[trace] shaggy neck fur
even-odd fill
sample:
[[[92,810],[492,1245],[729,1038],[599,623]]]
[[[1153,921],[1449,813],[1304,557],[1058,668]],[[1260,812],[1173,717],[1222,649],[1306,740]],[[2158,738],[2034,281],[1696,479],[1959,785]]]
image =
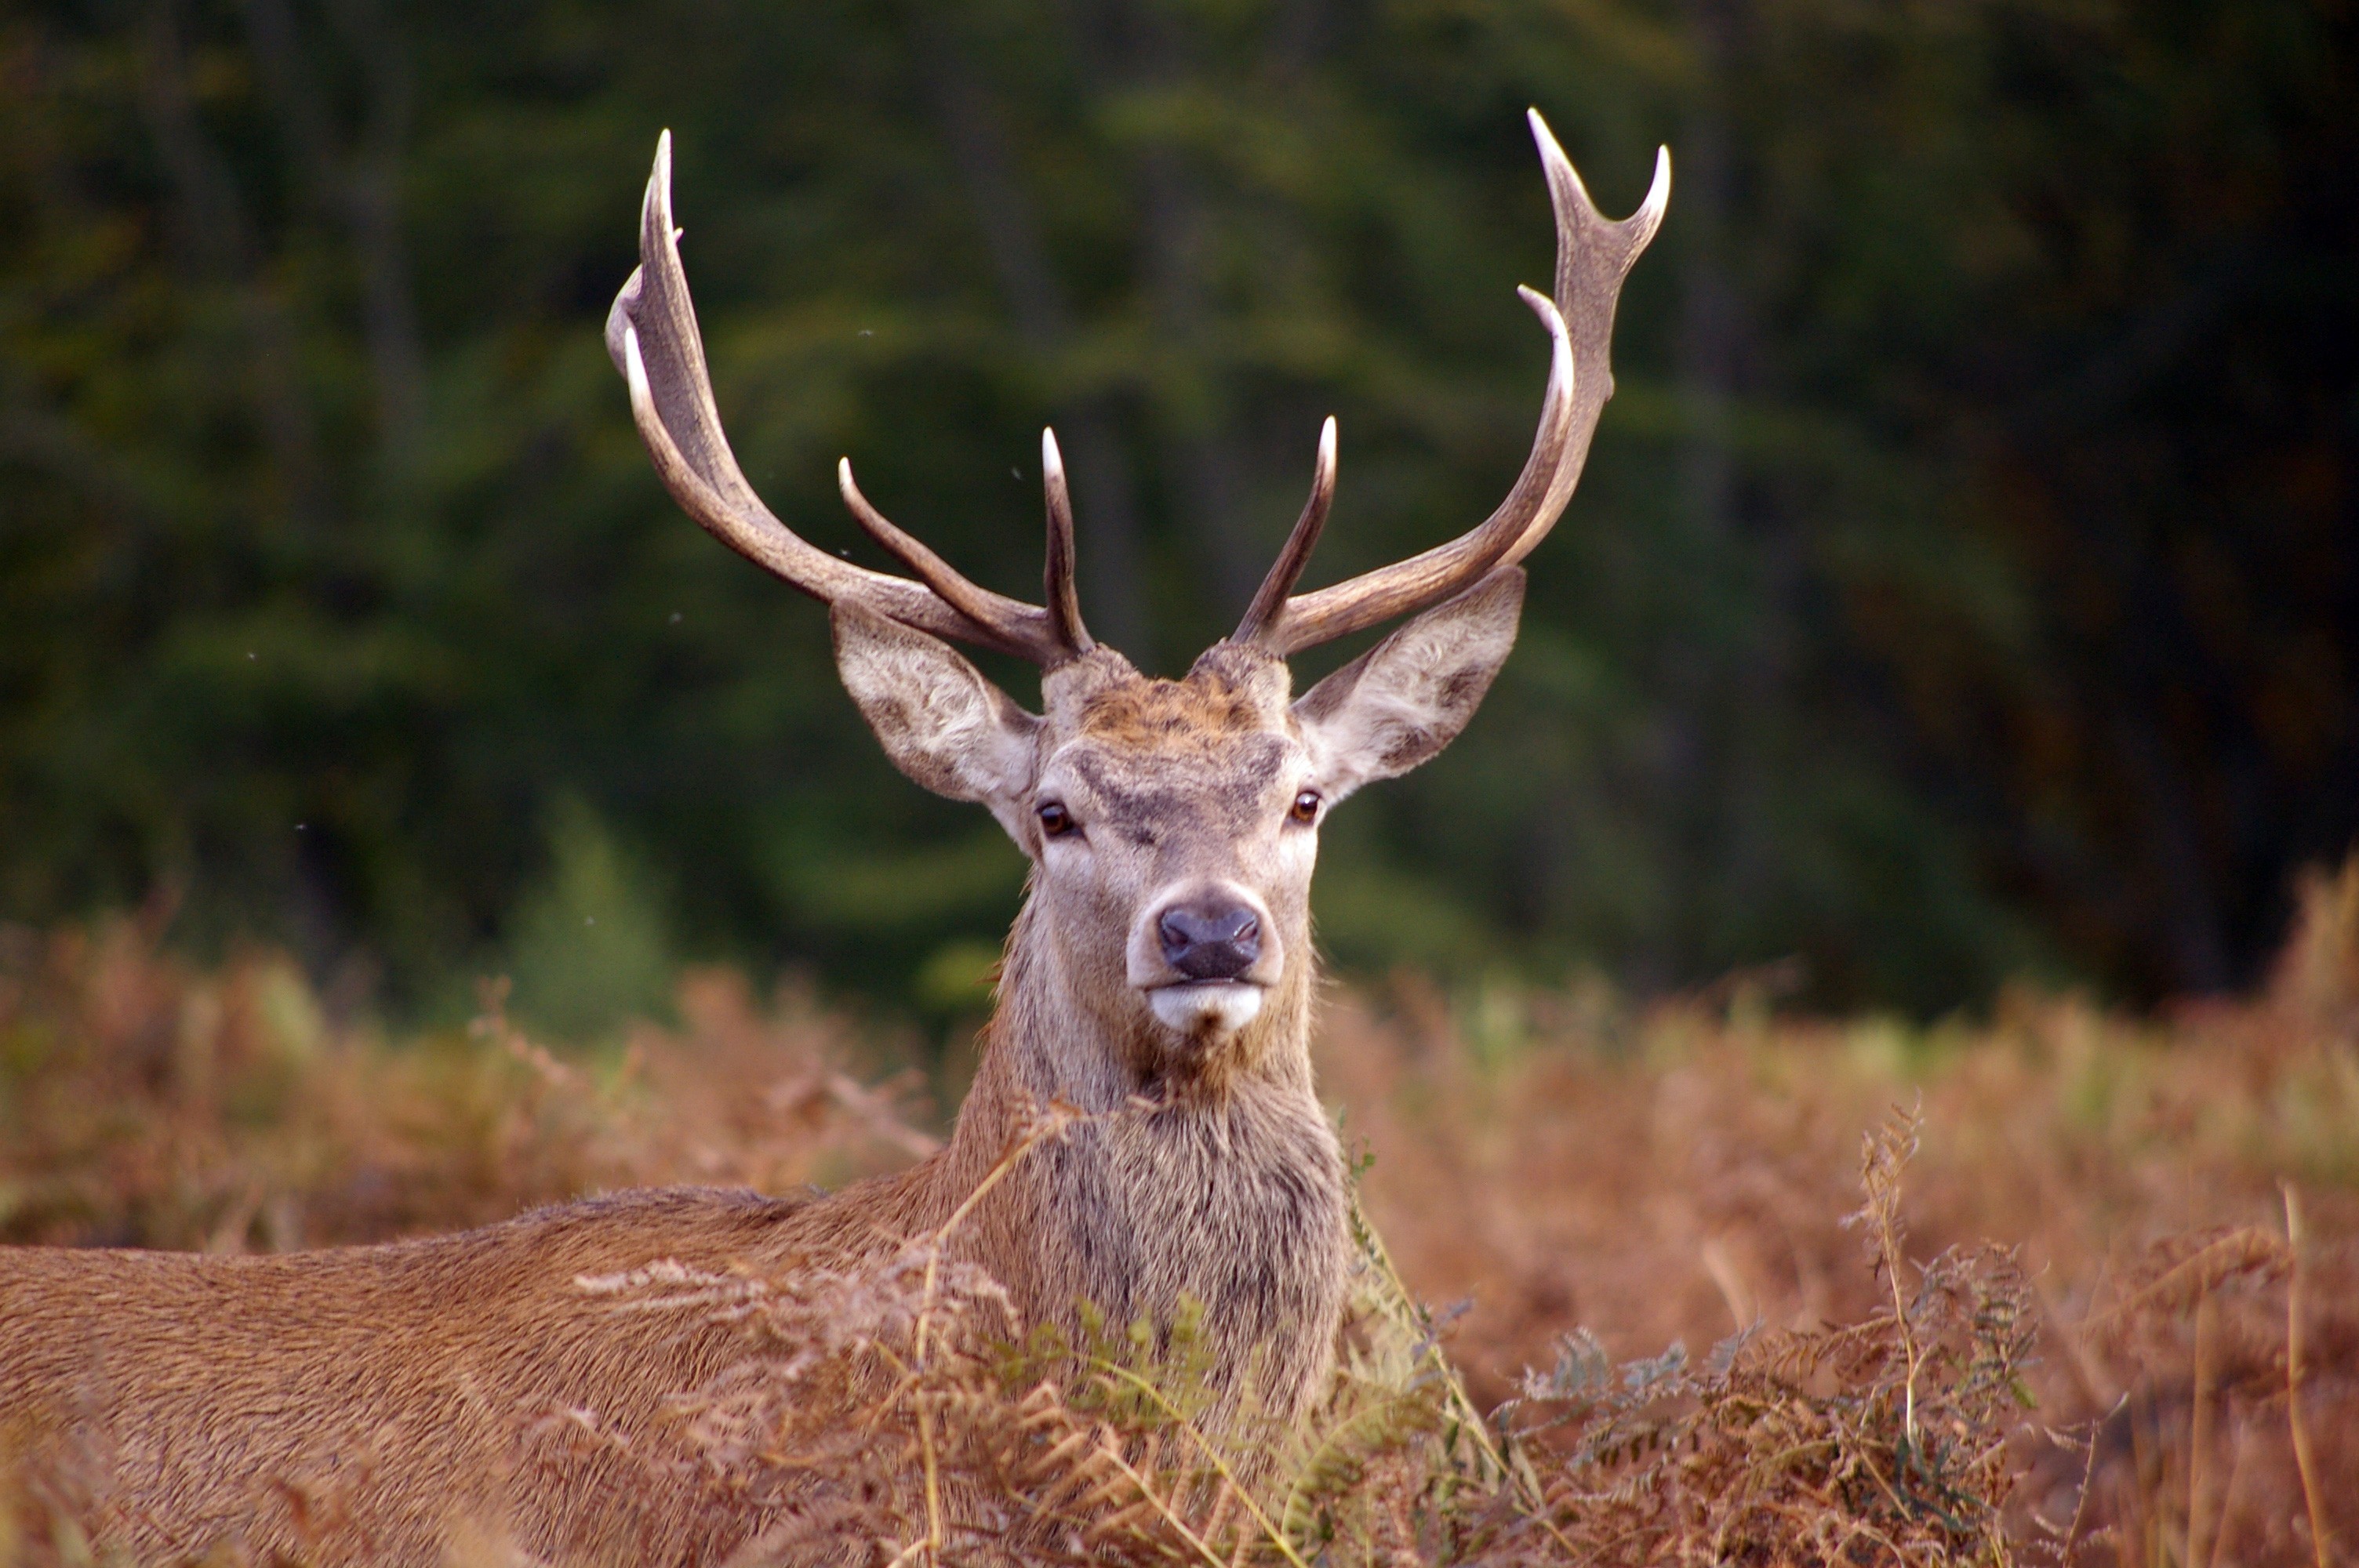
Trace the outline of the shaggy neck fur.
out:
[[[1011,932],[997,1014],[984,1033],[978,1075],[933,1180],[939,1209],[962,1200],[1022,1134],[1027,1107],[1062,1100],[1087,1118],[1060,1138],[1034,1148],[978,1206],[968,1248],[997,1268],[1026,1319],[1077,1329],[1083,1301],[1118,1329],[1141,1319],[1165,1331],[1190,1301],[1202,1310],[1205,1342],[1217,1349],[1213,1378],[1234,1401],[1245,1397],[1276,1412],[1293,1413],[1315,1394],[1330,1366],[1347,1272],[1345,1195],[1340,1148],[1314,1092],[1308,1041],[1314,974],[1307,930],[1289,933],[1291,958],[1256,1019],[1235,1037],[1200,1049],[1176,1041],[1140,1007],[1106,1006],[1107,988],[1071,970],[1071,959],[1054,941],[1036,891]]]

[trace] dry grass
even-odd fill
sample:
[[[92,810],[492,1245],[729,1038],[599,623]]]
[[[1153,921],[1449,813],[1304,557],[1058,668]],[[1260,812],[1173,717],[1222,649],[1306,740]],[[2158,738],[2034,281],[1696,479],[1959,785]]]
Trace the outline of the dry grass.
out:
[[[158,951],[148,922],[125,919],[96,932],[0,932],[0,1242],[246,1250],[367,1241],[474,1226],[584,1193],[660,1181],[745,1184],[777,1193],[897,1167],[933,1147],[909,1098],[914,1075],[867,1085],[857,1076],[861,1042],[791,989],[758,1008],[740,976],[696,973],[680,989],[680,1031],[641,1030],[622,1055],[594,1062],[552,1055],[507,1022],[497,987],[485,987],[484,1013],[466,1030],[389,1044],[365,1030],[332,1027],[297,970],[277,955],[255,954],[203,975]]]
[[[804,1499],[766,1549],[780,1563],[836,1550],[883,1563],[1549,1563],[2330,1564],[2359,1557],[2359,865],[2309,889],[2307,916],[2267,995],[2141,1022],[2055,997],[2011,996],[1985,1029],[1774,1020],[1751,989],[1634,1013],[1582,995],[1442,998],[1413,981],[1334,999],[1321,1035],[1321,1079],[1364,1149],[1363,1268],[1343,1365],[1326,1405],[1302,1432],[1207,1420],[1189,1325],[1164,1338],[1107,1325],[1072,1344],[1017,1336],[994,1282],[951,1262],[937,1233],[861,1277],[710,1278],[657,1266],[596,1286],[644,1311],[718,1314],[743,1326],[745,1357],[681,1401],[705,1463],[732,1485]],[[330,1024],[292,969],[264,955],[199,975],[158,954],[150,931],[130,921],[94,934],[14,935],[0,956],[0,1238],[229,1248],[355,1240],[472,1224],[572,1193],[641,1181],[830,1182],[910,1159],[928,1141],[900,1094],[863,1087],[857,1033],[791,994],[763,1009],[725,975],[690,981],[677,1033],[648,1031],[612,1061],[552,1058],[488,1010],[471,1033],[393,1045]],[[71,1536],[27,1519],[26,1561],[74,1556]],[[1473,1300],[1442,1331],[1416,1302]],[[1068,1113],[1045,1107],[1030,1137],[1059,1137]]]
[[[2009,1541],[2018,1556],[2149,1565],[2359,1562],[2359,863],[2306,888],[2304,915],[2269,992],[2245,1005],[2204,1004],[2157,1022],[2109,1014],[2071,999],[2010,996],[1989,1028],[1912,1032],[1886,1022],[1771,1022],[1745,995],[1625,1016],[1577,999],[1524,999],[1520,1021],[1478,1004],[1460,1019],[1419,984],[1341,1000],[1330,1022],[1321,1083],[1351,1110],[1348,1131],[1376,1152],[1363,1195],[1414,1288],[1436,1300],[1473,1299],[1453,1346],[1480,1398],[1496,1400],[1576,1323],[1611,1357],[1650,1357],[1674,1342],[1706,1346],[1738,1330],[1800,1332],[1862,1322],[1888,1305],[1889,1279],[1868,1268],[1839,1219],[1855,1202],[1859,1138],[1897,1102],[1921,1107],[1923,1140],[1901,1207],[1921,1255],[1952,1256],[1996,1240],[2020,1259],[2040,1339],[2026,1380],[2038,1405],[2015,1440]]]

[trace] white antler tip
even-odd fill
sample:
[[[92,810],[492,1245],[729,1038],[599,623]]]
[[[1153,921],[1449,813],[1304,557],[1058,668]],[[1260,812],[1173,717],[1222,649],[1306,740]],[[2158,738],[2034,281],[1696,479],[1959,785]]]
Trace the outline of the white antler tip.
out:
[[[631,398],[635,407],[650,402],[651,396],[635,325],[625,324],[623,332],[625,376]]]
[[[1527,112],[1527,120],[1545,168],[1549,173],[1552,200],[1559,184],[1569,181],[1572,189],[1587,200],[1585,186],[1544,118],[1535,107]]]
[[[1338,427],[1336,418],[1331,415],[1323,422],[1319,443],[1317,460],[1321,470],[1331,470],[1335,466],[1338,442]]]
[[[672,221],[671,178],[672,168],[670,132],[667,128],[660,135],[647,192],[647,207],[659,225],[659,232],[666,235],[676,247],[679,233]]]
[[[1668,146],[1658,146],[1654,175],[1647,197],[1641,205],[1640,211],[1650,215],[1658,222],[1667,208],[1671,181],[1671,160]]]
[[[1527,286],[1517,285],[1517,293],[1524,302],[1540,317],[1544,324],[1552,334],[1562,337],[1566,330],[1560,312],[1554,299],[1548,294]]]
[[[1061,479],[1063,470],[1060,450],[1052,427],[1044,427],[1041,445],[1043,477],[1052,480]]]
[[[1553,399],[1560,395],[1569,401],[1574,384],[1575,370],[1569,329],[1556,302],[1548,295],[1525,286],[1518,286],[1518,294],[1541,319],[1551,337],[1551,364],[1548,395]]]

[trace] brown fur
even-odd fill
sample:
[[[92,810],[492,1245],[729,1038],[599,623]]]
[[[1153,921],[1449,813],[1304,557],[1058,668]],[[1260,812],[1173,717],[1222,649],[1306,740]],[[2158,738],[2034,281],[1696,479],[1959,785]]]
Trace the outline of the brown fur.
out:
[[[693,1467],[664,1403],[711,1377],[742,1346],[732,1326],[683,1314],[633,1312],[578,1283],[665,1260],[712,1271],[855,1268],[942,1224],[1011,1143],[1032,1105],[1059,1098],[1093,1116],[1034,1151],[978,1204],[954,1243],[1002,1281],[1025,1320],[1073,1325],[1084,1299],[1118,1322],[1169,1322],[1187,1299],[1201,1303],[1214,1379],[1234,1401],[1249,1368],[1281,1413],[1313,1396],[1329,1368],[1348,1265],[1343,1163],[1312,1083],[1307,1043],[1314,980],[1307,900],[1316,833],[1288,813],[1306,787],[1341,795],[1430,757],[1462,726],[1512,640],[1521,576],[1511,569],[1415,622],[1295,705],[1276,658],[1222,643],[1182,682],[1147,681],[1103,649],[1049,672],[1044,717],[1026,715],[940,643],[853,608],[836,610],[839,665],[891,756],[929,787],[987,803],[1036,862],[974,1085],[946,1147],[913,1169],[822,1198],[782,1202],[743,1192],[673,1188],[584,1200],[458,1236],[256,1259],[34,1249],[0,1252],[0,1449],[96,1525],[99,1546],[147,1560],[197,1555],[223,1542],[325,1563],[435,1563],[465,1539],[488,1539],[546,1562],[720,1562],[770,1520]],[[1171,888],[1230,887],[1267,913],[1258,1009],[1242,1027],[1188,1035],[1158,1022],[1137,976],[1137,939]],[[1036,810],[1053,789],[1080,826],[1045,842]]]

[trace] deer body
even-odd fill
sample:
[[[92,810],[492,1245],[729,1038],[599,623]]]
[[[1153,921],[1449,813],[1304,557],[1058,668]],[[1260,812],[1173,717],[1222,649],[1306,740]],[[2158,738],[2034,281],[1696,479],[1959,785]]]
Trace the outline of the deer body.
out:
[[[582,1463],[572,1446],[550,1446],[559,1466],[536,1465],[536,1421],[574,1408],[595,1413],[602,1431],[644,1441],[663,1395],[696,1387],[718,1368],[729,1347],[723,1329],[617,1316],[572,1281],[669,1258],[710,1269],[799,1253],[815,1207],[709,1191],[658,1191],[575,1204],[463,1234],[388,1245],[256,1258],[99,1252],[22,1256],[0,1278],[0,1313],[13,1341],[0,1359],[0,1425],[27,1462],[21,1480],[93,1530],[100,1547],[147,1563],[192,1561],[226,1543],[261,1559],[433,1564],[473,1533],[554,1560],[615,1559],[656,1546],[647,1561],[701,1562],[723,1556],[744,1527],[660,1465]]]
[[[786,1498],[753,1502],[706,1469],[666,1407],[730,1364],[742,1331],[712,1314],[633,1312],[588,1282],[667,1261],[709,1274],[851,1273],[930,1232],[1003,1284],[1019,1320],[1076,1327],[1085,1302],[1118,1325],[1199,1309],[1217,1412],[1246,1396],[1282,1417],[1315,1398],[1329,1369],[1348,1271],[1343,1165],[1311,1080],[1310,884],[1324,813],[1363,785],[1419,766],[1464,728],[1514,643],[1527,555],[1563,510],[1611,383],[1606,353],[1619,282],[1661,220],[1669,164],[1636,216],[1602,220],[1535,114],[1560,242],[1554,297],[1524,291],[1553,345],[1540,427],[1522,476],[1490,520],[1451,543],[1332,588],[1292,595],[1332,499],[1335,425],[1324,428],[1311,500],[1241,625],[1178,681],[1146,678],[1083,630],[1072,582],[1071,520],[1053,436],[1043,436],[1049,557],[1041,607],[982,590],[876,513],[842,468],[841,487],[857,519],[918,580],[856,568],[795,537],[754,497],[720,430],[677,247],[666,136],[642,212],[641,265],[614,305],[607,337],[648,449],[671,492],[709,532],[829,605],[840,675],[894,763],[926,788],[987,806],[1033,863],[975,1080],[948,1144],[912,1170],[811,1199],[678,1188],[590,1199],[452,1237],[259,1259],[0,1249],[0,1485],[13,1462],[114,1549],[145,1562],[197,1556],[226,1542],[261,1558],[429,1565],[473,1544],[548,1563],[717,1563],[754,1540]],[[1416,611],[1414,620],[1297,698],[1284,658],[1293,650]],[[1025,711],[941,639],[1024,654],[1043,666],[1041,713]],[[1073,1107],[1079,1119],[1009,1164],[1002,1158],[1046,1102]]]
[[[577,1282],[668,1260],[712,1273],[859,1270],[946,1220],[1007,1147],[1029,1102],[1079,1091],[1113,1108],[1146,1085],[1117,1074],[1084,1084],[1059,1067],[1079,1042],[1052,1025],[1068,1009],[1015,977],[951,1140],[920,1165],[814,1199],[690,1187],[621,1194],[544,1209],[474,1231],[400,1243],[255,1258],[38,1248],[0,1253],[0,1457],[26,1453],[106,1545],[145,1563],[194,1560],[223,1542],[311,1563],[435,1564],[473,1541],[550,1562],[719,1563],[761,1530],[766,1514],[703,1478],[663,1413],[667,1399],[698,1388],[745,1348],[735,1326],[693,1316],[625,1312]],[[1092,1300],[1115,1322],[1171,1319],[1184,1295],[1202,1303],[1209,1336],[1266,1347],[1256,1368],[1280,1404],[1310,1391],[1327,1365],[1344,1281],[1343,1179],[1335,1142],[1303,1074],[1081,1127],[1013,1167],[973,1212],[962,1247],[1001,1278],[1024,1319],[1073,1325],[1077,1300]]]

